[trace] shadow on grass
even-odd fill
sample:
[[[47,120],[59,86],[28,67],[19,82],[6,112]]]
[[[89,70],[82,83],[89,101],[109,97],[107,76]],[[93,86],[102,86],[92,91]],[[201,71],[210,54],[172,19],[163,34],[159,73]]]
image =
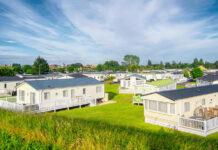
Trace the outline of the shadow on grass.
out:
[[[119,95],[117,93],[113,92],[106,92],[110,95],[108,96],[109,100],[113,99],[116,95]]]

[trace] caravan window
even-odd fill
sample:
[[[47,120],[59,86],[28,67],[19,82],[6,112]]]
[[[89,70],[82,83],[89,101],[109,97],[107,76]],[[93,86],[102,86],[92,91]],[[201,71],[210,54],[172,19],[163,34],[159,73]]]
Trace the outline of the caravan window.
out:
[[[170,106],[170,112],[171,114],[175,114],[175,104],[171,103]]]
[[[87,94],[86,93],[86,88],[83,88],[83,95]]]
[[[190,103],[189,102],[185,102],[184,105],[184,112],[189,112],[190,110]]]
[[[167,103],[163,102],[158,102],[158,111],[161,112],[167,113]]]
[[[65,90],[63,92],[63,97],[67,97],[68,96],[68,92],[69,91]]]
[[[30,92],[30,104],[35,104],[35,93],[34,92]]]
[[[75,96],[75,90],[73,89],[71,89],[71,98],[74,98]]]
[[[5,82],[4,86],[5,90],[7,88],[7,84]]]
[[[20,101],[24,101],[25,99],[25,91],[23,90],[19,90],[19,99]]]
[[[102,90],[101,86],[97,86],[96,89],[96,93],[101,93],[101,88]]]
[[[205,105],[205,98],[203,98],[202,101],[202,105]]]
[[[50,98],[50,93],[49,92],[45,92],[44,95],[44,100],[49,100]]]
[[[157,111],[157,101],[151,100],[149,100],[149,109],[152,110]]]

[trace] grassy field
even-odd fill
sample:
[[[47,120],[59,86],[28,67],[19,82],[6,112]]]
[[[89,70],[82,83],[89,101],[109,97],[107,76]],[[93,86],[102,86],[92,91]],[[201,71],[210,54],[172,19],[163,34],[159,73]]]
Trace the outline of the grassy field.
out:
[[[174,80],[166,79],[167,80],[162,80],[150,82],[146,83],[148,84],[156,86],[161,86],[171,83],[176,82]]]
[[[109,99],[117,101],[117,103],[93,107],[85,107],[81,109],[78,108],[70,110],[63,110],[56,113],[46,113],[37,115],[14,113],[2,110],[0,110],[0,149],[13,149],[18,146],[18,149],[87,149],[155,149],[206,149],[210,150],[214,149],[218,149],[218,134],[213,134],[207,137],[206,138],[190,134],[176,131],[158,126],[144,123],[143,107],[141,106],[132,105],[132,94],[118,94],[118,84],[108,85],[105,85],[105,91],[109,93]]]
[[[183,85],[177,85],[177,89],[184,89],[186,87]]]

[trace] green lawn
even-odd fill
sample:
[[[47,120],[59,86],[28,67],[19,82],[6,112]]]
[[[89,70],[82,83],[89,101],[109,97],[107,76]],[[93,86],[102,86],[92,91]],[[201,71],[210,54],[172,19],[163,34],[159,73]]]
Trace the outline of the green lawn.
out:
[[[160,80],[146,83],[148,84],[156,86],[161,86],[171,83],[175,82],[176,81],[169,79],[165,79],[167,80]]]
[[[33,114],[21,114],[0,110],[0,145],[1,143],[0,149],[13,149],[13,145],[18,145],[19,149],[21,148],[25,149],[29,148],[42,149],[111,149],[186,149],[207,149],[209,150],[218,148],[217,142],[218,133],[213,134],[205,138],[187,133],[180,132],[154,125],[148,124],[144,122],[143,106],[132,105],[132,94],[118,94],[118,84],[105,84],[105,92],[109,93],[109,99],[118,102],[116,103],[93,107],[89,107],[77,108],[69,110],[63,110],[56,113],[48,113],[32,115]],[[17,143],[22,141],[23,147]]]
[[[186,87],[183,85],[177,85],[177,89],[184,89]]]

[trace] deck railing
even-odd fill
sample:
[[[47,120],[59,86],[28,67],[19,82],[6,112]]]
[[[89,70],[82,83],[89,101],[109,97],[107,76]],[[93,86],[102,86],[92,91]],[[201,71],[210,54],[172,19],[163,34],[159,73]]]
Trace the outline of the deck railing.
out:
[[[13,111],[23,111],[24,107],[23,105],[18,104],[14,102],[8,101],[5,100],[7,99],[2,99],[1,97],[0,102],[0,108]]]
[[[179,130],[181,129],[183,131],[189,132],[193,132],[200,135],[207,136],[207,135],[212,133],[217,132],[218,124],[218,117],[215,117],[208,120],[199,120],[188,118],[180,117],[179,120]]]
[[[202,130],[202,131],[205,130],[205,121],[198,120],[194,119],[186,118],[181,117],[179,123],[180,126],[193,129]]]
[[[97,106],[95,105],[97,104],[96,99],[95,99],[89,96],[84,96],[82,97],[70,99],[66,99],[54,100],[45,102],[38,104],[29,104],[25,105],[21,104],[18,104],[15,102],[6,101],[6,99],[0,99],[0,108],[13,111],[27,112],[32,113],[37,113],[49,111],[55,111],[59,109],[68,109],[72,107],[80,107],[83,105]],[[15,98],[16,100],[16,97]]]

